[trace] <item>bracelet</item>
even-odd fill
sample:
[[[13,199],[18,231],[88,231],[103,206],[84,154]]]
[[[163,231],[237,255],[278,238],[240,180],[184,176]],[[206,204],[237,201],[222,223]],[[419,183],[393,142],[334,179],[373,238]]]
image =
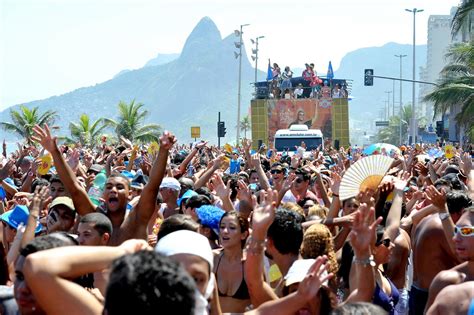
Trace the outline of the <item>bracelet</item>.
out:
[[[267,240],[256,240],[251,236],[249,239],[248,244],[246,249],[248,254],[257,255],[261,254],[265,249],[266,241]]]
[[[374,267],[376,266],[373,255],[371,255],[367,258],[363,259],[356,258],[355,255],[352,262],[355,264],[358,264],[363,266],[365,267],[369,266]]]
[[[440,220],[443,221],[447,220],[450,216],[449,212],[440,212],[439,215]]]

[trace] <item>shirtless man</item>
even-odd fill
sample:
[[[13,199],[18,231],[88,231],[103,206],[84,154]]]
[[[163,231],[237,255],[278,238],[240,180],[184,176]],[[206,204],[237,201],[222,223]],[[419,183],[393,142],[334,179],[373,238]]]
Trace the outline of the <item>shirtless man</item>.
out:
[[[472,206],[463,210],[463,214],[457,222],[455,229],[455,234],[452,239],[455,247],[456,255],[464,262],[449,270],[441,271],[434,279],[430,287],[428,303],[425,307],[434,313],[432,314],[438,314],[433,310],[441,308],[438,300],[441,296],[442,291],[445,297],[454,296],[449,292],[454,291],[455,296],[451,301],[447,300],[449,304],[444,307],[449,307],[451,304],[453,308],[456,304],[463,302],[468,305],[470,301],[474,296],[474,289],[472,289],[474,285],[474,207]],[[463,296],[455,294],[456,290],[445,290],[445,288],[469,282],[464,288],[471,288],[471,293],[468,301],[461,301]]]
[[[164,132],[160,139],[160,149],[157,157],[150,171],[149,182],[144,188],[138,203],[134,209],[127,217],[126,210],[129,195],[130,183],[125,176],[113,174],[107,179],[102,197],[105,202],[105,211],[113,226],[113,231],[109,241],[108,245],[112,246],[116,246],[129,239],[134,238],[146,239],[147,235],[146,231],[147,225],[155,209],[155,203],[160,184],[164,176],[169,151],[176,140],[174,136],[168,132]],[[57,138],[52,136],[49,128],[46,124],[44,128],[37,126],[33,127],[36,134],[33,139],[38,142],[48,151],[52,154],[55,166],[60,177],[65,186],[70,193],[74,203],[75,208],[79,215],[83,216],[89,213],[98,211],[97,207],[91,202],[85,189],[79,184],[74,173],[68,165],[58,148],[56,142]]]
[[[428,291],[432,281],[439,272],[445,270],[452,268],[458,264],[459,262],[455,254],[452,250],[447,238],[446,238],[442,220],[445,221],[450,217],[455,224],[461,216],[462,210],[464,206],[451,202],[448,195],[448,212],[437,214],[433,214],[423,219],[412,234],[413,240],[413,259],[414,263],[413,282],[410,293],[409,308],[409,314],[423,314],[428,298]]]

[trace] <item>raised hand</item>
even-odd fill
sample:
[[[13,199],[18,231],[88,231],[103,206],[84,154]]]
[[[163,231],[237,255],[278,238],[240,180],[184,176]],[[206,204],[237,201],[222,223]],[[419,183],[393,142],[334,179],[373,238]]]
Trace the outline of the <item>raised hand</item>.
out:
[[[473,168],[473,165],[471,157],[469,153],[467,152],[466,152],[460,156],[460,167],[463,172],[465,176],[469,176],[470,173]]]
[[[341,177],[339,174],[333,171],[332,173],[331,171],[331,189],[332,193],[337,195],[339,194],[339,190],[342,178]]]
[[[69,157],[68,156],[67,162],[70,167],[73,171],[75,173],[76,173],[79,166],[80,153],[79,150],[75,149],[74,149]]]
[[[160,145],[160,149],[169,150],[170,150],[176,141],[177,141],[174,135],[167,131],[164,131],[162,136],[160,136],[159,141]]]
[[[277,192],[270,189],[260,192],[260,204],[254,209],[252,217],[252,221],[253,235],[258,234],[262,238],[266,238],[266,233],[273,221],[275,216],[275,212],[278,196]]]
[[[247,152],[249,152],[251,148],[252,142],[250,139],[243,139],[242,142],[243,149]]]
[[[252,194],[248,187],[248,185],[242,180],[238,180],[237,183],[237,199],[247,201],[250,205],[252,202]]]
[[[45,124],[43,128],[38,125],[32,128],[36,135],[32,136],[33,140],[40,143],[45,149],[51,153],[55,150],[57,149],[57,137],[53,137],[47,124]]]
[[[200,142],[196,144],[195,143],[195,148],[197,148],[199,150],[204,147],[208,144],[208,141],[202,141]]]
[[[359,193],[356,198],[362,205],[362,203],[366,204],[368,208],[374,207],[375,203],[375,198],[374,200],[375,191],[373,190],[368,190],[370,189],[363,191],[359,192]]]
[[[327,256],[319,256],[310,268],[308,272],[303,281],[299,283],[297,294],[303,298],[308,301],[314,299],[323,284],[334,276],[332,273],[328,273],[329,266],[327,262]]]
[[[31,215],[36,217],[40,217],[45,204],[49,202],[51,198],[49,195],[49,188],[46,186],[37,186],[34,193],[32,201],[29,206],[30,214]]]
[[[397,177],[393,177],[392,181],[394,186],[394,189],[400,191],[404,192],[403,191],[407,186],[409,179],[410,181],[411,176],[409,172],[402,172],[404,173],[400,173]]]
[[[293,183],[296,178],[296,175],[294,173],[290,173],[286,179],[284,181],[282,186],[282,190],[287,191],[292,187]]]
[[[1,181],[8,177],[11,172],[12,169],[14,165],[14,161],[13,160],[9,160],[1,169],[0,167],[0,181]]]
[[[219,174],[215,174],[212,176],[212,180],[215,192],[216,192],[217,196],[221,198],[221,199],[226,198],[230,196],[231,192],[230,183],[231,185],[230,179],[227,183],[227,185],[225,185],[220,175]]]
[[[260,166],[260,154],[256,153],[258,154],[253,154],[251,157],[250,162],[250,166],[251,164],[252,168],[256,168]]]
[[[427,199],[439,210],[444,210],[446,206],[446,193],[443,188],[439,191],[433,186],[432,185],[427,187],[425,191]]]
[[[375,243],[375,233],[377,225],[382,221],[382,217],[380,217],[376,220],[374,220],[375,216],[375,209],[372,207],[369,208],[366,203],[361,203],[358,210],[356,212],[353,224],[352,225],[352,229],[349,235],[350,243],[353,248],[356,255],[369,253],[371,248]]]

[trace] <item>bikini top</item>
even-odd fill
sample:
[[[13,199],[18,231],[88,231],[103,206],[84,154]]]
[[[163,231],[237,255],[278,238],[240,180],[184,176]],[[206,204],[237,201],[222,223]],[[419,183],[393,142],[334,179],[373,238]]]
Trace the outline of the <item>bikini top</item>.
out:
[[[392,315],[399,300],[399,292],[395,285],[393,283],[389,278],[385,277],[388,281],[390,285],[391,289],[391,295],[389,296],[381,289],[378,283],[376,283],[376,285],[373,298],[373,303],[381,307]]]
[[[218,290],[218,295],[222,297],[230,297],[235,299],[244,300],[250,299],[250,298],[247,285],[243,276],[244,274],[244,261],[242,261],[242,280],[239,287],[235,293],[231,296],[222,293],[219,289],[218,285],[217,284]],[[218,270],[223,254],[221,254],[218,261],[215,274],[216,278],[216,282],[218,283],[218,277],[217,279]]]

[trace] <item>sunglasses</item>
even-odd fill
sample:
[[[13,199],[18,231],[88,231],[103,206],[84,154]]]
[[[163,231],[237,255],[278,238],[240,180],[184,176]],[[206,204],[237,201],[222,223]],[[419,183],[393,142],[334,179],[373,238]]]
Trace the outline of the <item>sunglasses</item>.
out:
[[[282,172],[282,170],[278,170],[274,169],[275,170],[271,170],[271,174],[281,174]]]
[[[296,178],[295,181],[297,183],[301,183],[305,180],[301,178],[300,178]]]
[[[454,229],[454,235],[460,234],[462,236],[466,237],[470,236],[474,236],[474,226],[465,226],[461,227],[455,226]]]
[[[385,239],[376,243],[376,244],[374,245],[379,246],[383,244],[386,247],[388,248],[390,245],[391,241],[388,237],[387,239]]]

